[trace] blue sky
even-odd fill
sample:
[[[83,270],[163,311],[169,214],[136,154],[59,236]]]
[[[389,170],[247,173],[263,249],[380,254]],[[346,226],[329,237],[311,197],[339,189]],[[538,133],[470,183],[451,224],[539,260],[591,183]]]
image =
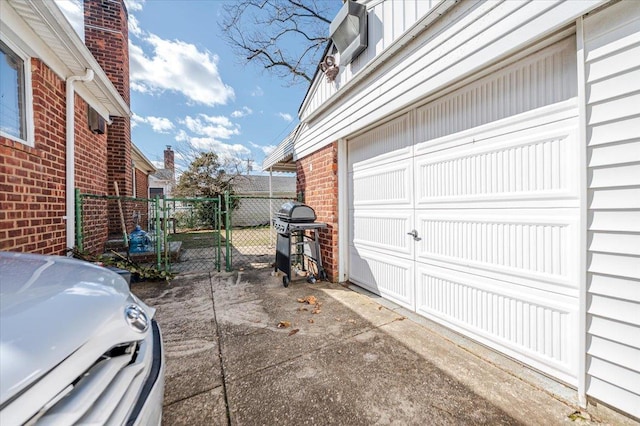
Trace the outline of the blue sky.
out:
[[[129,15],[132,129],[132,140],[149,160],[161,168],[164,150],[168,144],[175,149],[177,164],[190,146],[215,152],[222,158],[235,158],[253,161],[253,172],[259,172],[264,158],[293,128],[297,122],[297,112],[307,89],[306,83],[291,87],[255,66],[240,63],[222,39],[218,24],[224,0],[126,0]],[[342,3],[336,0],[336,12]],[[58,0],[59,5],[72,0]]]

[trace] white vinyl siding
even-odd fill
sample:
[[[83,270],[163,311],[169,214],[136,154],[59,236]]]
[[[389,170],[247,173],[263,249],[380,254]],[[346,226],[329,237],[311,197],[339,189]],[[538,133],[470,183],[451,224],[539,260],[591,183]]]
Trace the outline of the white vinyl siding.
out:
[[[431,10],[441,2],[441,0],[404,0],[400,1],[382,0],[374,0],[372,1],[359,1],[367,6],[368,23],[367,34],[367,42],[368,46],[352,63],[345,65],[339,64],[341,71],[335,83],[326,83],[324,76],[314,82],[313,88],[309,94],[309,98],[305,100],[305,111],[311,112],[322,106],[324,102],[338,91],[341,86],[350,80],[360,71],[364,69],[378,56],[392,47],[394,43]]]
[[[563,29],[581,15],[604,2],[584,0],[579,2],[541,1],[478,2],[474,1],[459,2],[438,19],[432,22],[411,40],[396,39],[403,44],[401,51],[382,61],[374,61],[375,68],[367,66],[352,74],[344,70],[339,76],[340,81],[330,83],[319,73],[299,113],[303,124],[297,141],[295,158],[302,158],[325,145],[346,137],[388,119],[391,115],[451,88],[452,82],[461,82],[466,78],[476,79],[493,71],[486,66],[517,52],[530,53],[522,51],[541,38]],[[384,12],[380,19],[383,23],[394,22],[393,17]],[[360,78],[358,74],[366,72],[367,76]],[[383,3],[403,3],[390,0]]]
[[[587,337],[587,395],[623,410],[640,418],[640,2],[622,1],[584,18],[585,59],[588,177],[588,210]]]
[[[571,36],[501,64],[495,64],[496,73],[480,78],[348,140],[349,198],[349,266],[351,281],[571,384],[577,383],[580,203],[578,189],[577,87],[575,37]],[[406,234],[416,229],[418,241]]]

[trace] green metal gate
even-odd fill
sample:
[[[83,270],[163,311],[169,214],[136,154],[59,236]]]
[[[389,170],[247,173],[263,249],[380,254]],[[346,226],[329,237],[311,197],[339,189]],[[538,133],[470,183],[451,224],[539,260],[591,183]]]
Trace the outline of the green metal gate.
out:
[[[175,198],[161,200],[163,221],[162,228],[171,254],[167,260],[173,273],[221,271],[221,249],[223,240],[222,233],[225,214],[222,210],[222,197],[214,198]]]
[[[224,204],[226,208],[225,221],[225,245],[224,249],[225,263],[225,269],[229,271],[250,268],[270,267],[275,260],[276,231],[272,228],[272,219],[283,203],[293,200],[290,198],[232,195],[226,192]]]

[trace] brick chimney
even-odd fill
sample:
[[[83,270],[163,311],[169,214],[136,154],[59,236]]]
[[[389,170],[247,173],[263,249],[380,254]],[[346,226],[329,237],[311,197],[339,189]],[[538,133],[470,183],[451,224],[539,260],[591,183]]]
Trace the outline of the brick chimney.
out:
[[[167,170],[171,170],[172,173],[175,174],[175,171],[174,152],[169,144],[164,151],[164,168]]]
[[[128,37],[128,15],[124,0],[84,0],[85,43],[95,58],[126,103],[130,106],[130,83]],[[117,181],[121,196],[131,196],[133,192],[131,157],[131,123],[129,117],[111,117],[112,123],[107,130],[107,174],[109,195],[115,194],[113,182]],[[109,234],[121,233],[117,209],[112,213],[110,205],[109,214]],[[132,216],[125,212],[125,220]]]

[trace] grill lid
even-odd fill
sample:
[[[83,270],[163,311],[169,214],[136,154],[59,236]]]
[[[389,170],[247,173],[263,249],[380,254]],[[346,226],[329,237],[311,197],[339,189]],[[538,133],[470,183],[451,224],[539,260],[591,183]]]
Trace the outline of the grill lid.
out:
[[[302,223],[313,222],[316,220],[316,215],[314,210],[309,205],[294,201],[290,201],[283,204],[276,215],[281,221]]]

